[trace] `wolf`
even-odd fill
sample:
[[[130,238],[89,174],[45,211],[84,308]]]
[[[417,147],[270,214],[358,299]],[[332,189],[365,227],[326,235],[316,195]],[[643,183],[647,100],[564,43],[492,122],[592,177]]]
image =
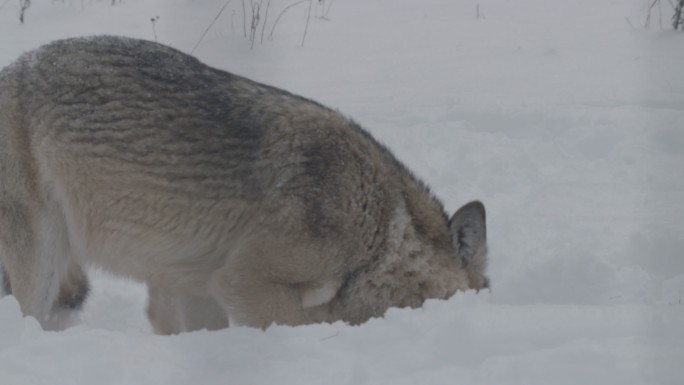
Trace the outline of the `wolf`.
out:
[[[265,328],[272,324],[297,325],[341,320],[355,325],[384,314],[389,307],[420,307],[427,298],[448,298],[458,291],[488,288],[485,208],[480,201],[469,202],[449,217],[440,201],[392,153],[352,120],[312,100],[211,67],[175,49],[154,42],[114,36],[96,36],[55,41],[27,53],[0,72],[0,246],[5,292],[15,295],[23,314],[37,318],[45,329],[61,328],[59,319],[80,309],[88,294],[87,268],[93,266],[147,283],[149,294],[147,314],[155,333],[165,334],[238,325]]]

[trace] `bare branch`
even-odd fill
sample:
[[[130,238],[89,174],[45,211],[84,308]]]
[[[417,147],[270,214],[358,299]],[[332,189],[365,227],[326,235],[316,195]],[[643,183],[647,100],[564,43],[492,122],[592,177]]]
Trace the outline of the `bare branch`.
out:
[[[307,19],[301,45],[304,46],[304,44],[308,29],[310,19],[313,0],[309,0],[309,8],[308,12]]]
[[[263,44],[264,32],[266,26],[268,14],[270,7],[271,0],[268,0],[268,2],[266,8],[264,17],[264,21],[262,25],[261,36],[261,44]]]
[[[206,35],[228,5],[229,4],[231,0],[227,0],[226,2],[217,14],[214,19],[206,29],[191,51],[190,54],[194,53],[194,52]]]
[[[281,17],[290,9],[295,6],[312,0],[300,0],[288,6],[279,14],[274,23],[268,37],[270,39],[272,39],[275,28],[277,25]]]

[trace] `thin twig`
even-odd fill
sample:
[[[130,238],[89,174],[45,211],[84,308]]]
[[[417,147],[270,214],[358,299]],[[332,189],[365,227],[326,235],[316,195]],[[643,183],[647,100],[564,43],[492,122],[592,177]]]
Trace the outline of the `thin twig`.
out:
[[[335,332],[335,334],[325,337],[319,340],[321,341],[319,342],[323,342],[339,336],[339,332]]]
[[[684,24],[684,19],[682,16],[682,12],[684,8],[684,0],[679,0],[676,6],[675,7],[675,12],[672,18],[672,23],[674,30],[678,30],[679,26],[683,24]]]
[[[308,28],[310,19],[313,0],[309,0],[310,4],[309,3],[309,8],[308,12],[307,19],[303,36],[301,45],[304,46],[305,39],[307,35]]]
[[[267,6],[265,11],[264,20],[262,25],[261,38],[261,44],[263,44],[264,32],[266,26],[268,14],[270,7],[271,0],[268,0]]]
[[[276,19],[273,25],[270,33],[268,37],[270,39],[272,39],[275,28],[277,25],[280,19],[284,14],[287,11],[291,8],[302,3],[304,3],[311,0],[300,0],[290,5],[283,9]]]
[[[650,26],[651,11],[655,4],[661,0],[653,0],[653,2],[649,7],[645,24],[645,28],[649,28]]]
[[[232,0],[227,0],[223,7],[220,10],[217,14],[214,19],[206,29],[191,51],[190,53],[193,54],[194,52],[201,42],[211,28],[218,19],[227,6]]]
[[[251,44],[250,49],[253,49],[256,36],[256,32],[260,19],[260,12],[262,0],[258,2],[251,1],[252,15],[252,19],[250,29],[250,38]]]
[[[244,0],[242,0],[243,16],[243,29],[244,37],[247,38],[246,21],[246,11],[245,4]]]
[[[625,19],[628,24],[632,29],[636,29],[635,27],[629,18],[626,17]]]
[[[150,20],[152,24],[153,33],[155,41],[156,42],[158,41],[158,37],[156,31],[156,21],[159,20],[159,16],[155,16],[157,17],[152,17]]]
[[[24,23],[26,10],[31,7],[31,1],[29,0],[20,0],[20,8],[19,19],[21,24],[23,24]]]

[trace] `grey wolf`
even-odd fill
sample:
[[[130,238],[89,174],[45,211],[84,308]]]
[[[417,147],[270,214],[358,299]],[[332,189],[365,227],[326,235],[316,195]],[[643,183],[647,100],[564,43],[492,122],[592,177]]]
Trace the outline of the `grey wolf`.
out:
[[[292,325],[341,320],[356,324],[381,315],[390,307],[419,307],[428,298],[447,298],[460,290],[487,288],[485,208],[479,201],[468,203],[450,217],[430,190],[366,131],[341,114],[303,97],[204,65],[196,59],[162,44],[120,37],[103,36],[56,41],[23,55],[0,73],[0,256],[6,277],[4,290],[15,295],[24,314],[37,318],[45,328],[59,328],[62,316],[80,308],[89,291],[85,268],[91,265],[147,283],[149,290],[148,316],[156,332],[166,334],[205,328],[216,329],[233,324],[264,328],[273,323]]]

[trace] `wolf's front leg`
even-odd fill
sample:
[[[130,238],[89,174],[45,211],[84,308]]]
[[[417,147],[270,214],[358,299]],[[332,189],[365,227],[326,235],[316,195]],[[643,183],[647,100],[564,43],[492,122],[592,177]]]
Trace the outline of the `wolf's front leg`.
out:
[[[217,330],[229,327],[228,318],[222,307],[212,297],[159,288],[148,283],[148,291],[149,295],[147,312],[148,318],[156,334],[177,334],[181,332],[186,332],[205,329],[210,330]]]
[[[295,285],[272,281],[260,271],[239,269],[227,269],[220,272],[216,281],[214,294],[229,316],[231,325],[255,327],[265,329],[273,323],[293,326],[311,323],[311,319],[307,315],[302,304],[301,290]]]

